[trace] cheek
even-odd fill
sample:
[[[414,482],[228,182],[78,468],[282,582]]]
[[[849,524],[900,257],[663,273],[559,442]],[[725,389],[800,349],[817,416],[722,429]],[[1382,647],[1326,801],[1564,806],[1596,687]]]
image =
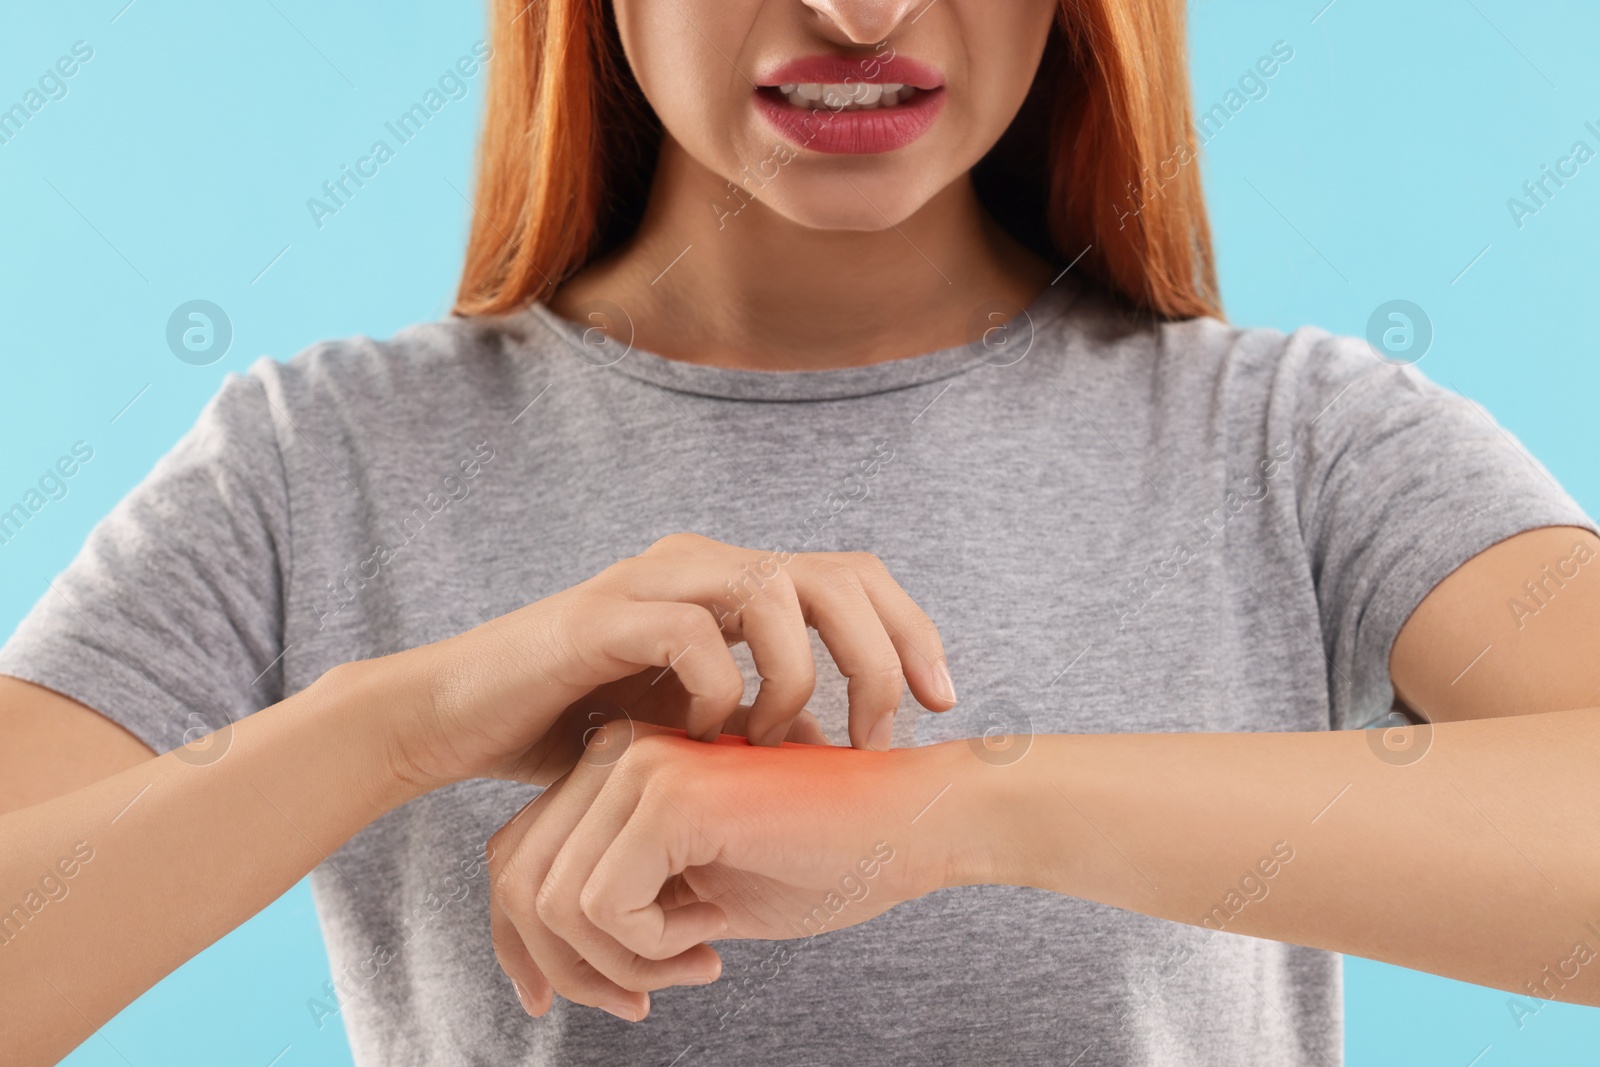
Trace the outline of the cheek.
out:
[[[894,181],[902,183],[911,198],[930,198],[977,164],[996,144],[1016,117],[1036,77],[1057,8],[1057,0],[939,0],[906,32],[896,46],[906,55],[934,57],[945,70],[947,85],[944,111],[933,131],[912,148]]]
[[[737,66],[744,43],[752,34],[760,0],[614,0],[618,30],[629,65],[646,98],[668,134],[704,165],[726,176],[738,170],[740,155],[734,142],[739,130],[748,127],[748,119],[738,121],[749,109],[750,84]]]
[[[1018,0],[1004,4],[966,2],[957,4],[958,27],[967,66],[964,89],[972,111],[969,118],[970,134],[981,142],[979,151],[984,151],[1003,134],[1024,101],[1038,71],[1058,4],[1051,0]]]

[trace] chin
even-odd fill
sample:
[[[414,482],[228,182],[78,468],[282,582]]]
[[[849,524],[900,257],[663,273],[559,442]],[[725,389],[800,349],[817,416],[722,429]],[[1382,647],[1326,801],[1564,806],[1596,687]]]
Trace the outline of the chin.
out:
[[[898,175],[865,176],[861,175],[820,175],[792,176],[787,188],[778,189],[781,179],[766,190],[765,202],[776,213],[794,223],[811,229],[862,232],[882,231],[899,225],[922,209],[938,190],[934,188],[922,189]]]

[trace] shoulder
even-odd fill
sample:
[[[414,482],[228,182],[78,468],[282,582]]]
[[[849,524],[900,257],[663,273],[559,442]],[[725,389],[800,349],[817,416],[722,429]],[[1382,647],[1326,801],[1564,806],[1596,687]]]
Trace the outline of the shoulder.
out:
[[[1291,334],[1269,327],[1239,326],[1211,316],[1165,320],[1097,287],[1082,283],[1041,304],[1040,339],[1049,347],[1073,349],[1092,366],[1134,374],[1168,373],[1213,374],[1225,368],[1270,366],[1297,347],[1315,345],[1326,332],[1310,326]]]
[[[1163,322],[1154,328],[1155,359],[1166,369],[1282,386],[1330,374],[1343,375],[1380,364],[1363,339],[1335,333],[1312,323],[1286,330],[1270,326],[1234,324],[1209,316]]]
[[[551,328],[529,313],[494,317],[451,318],[408,325],[386,338],[359,335],[316,342],[288,359],[258,358],[244,372],[227,374],[194,433],[231,466],[264,476],[276,467],[288,487],[312,485],[377,494],[386,480],[410,478],[417,470],[440,469],[482,442],[502,443],[519,428],[513,422],[559,371],[564,345]]]
[[[1414,362],[1379,350],[1366,339],[1307,323],[1291,329],[1230,323],[1214,317],[1161,321],[1105,297],[1080,300],[1070,313],[1046,327],[1045,346],[1051,355],[1028,372],[1063,388],[1088,418],[1124,424],[1130,438],[1160,442],[1160,448],[1190,451],[1224,440],[1242,457],[1280,446],[1331,457],[1342,453],[1353,439],[1382,439],[1415,424],[1449,428],[1482,421],[1475,405],[1427,377]]]
[[[501,316],[453,317],[408,325],[387,338],[358,335],[316,342],[285,361],[263,356],[249,367],[245,377],[255,379],[270,401],[284,405],[286,411],[314,409],[385,410],[391,418],[460,403],[475,404],[486,398],[502,397],[511,402],[507,391],[550,356],[555,337],[527,312]]]
[[[1198,401],[1197,389],[1238,402],[1281,402],[1295,395],[1310,401],[1328,391],[1351,387],[1399,388],[1413,393],[1429,386],[1412,359],[1380,352],[1364,338],[1332,331],[1319,325],[1306,324],[1287,330],[1272,326],[1236,324],[1210,315],[1176,320],[1159,320],[1108,297],[1086,294],[1055,326],[1070,347],[1075,340],[1086,363],[1107,374],[1129,377],[1142,386],[1183,391]]]

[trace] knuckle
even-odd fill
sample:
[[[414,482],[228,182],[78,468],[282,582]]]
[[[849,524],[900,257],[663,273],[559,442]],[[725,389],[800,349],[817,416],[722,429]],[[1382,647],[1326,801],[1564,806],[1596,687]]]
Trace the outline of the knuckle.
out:
[[[730,704],[737,704],[742,700],[745,689],[744,679],[735,671],[731,671],[718,680],[713,692],[709,694],[711,698],[719,703]]]
[[[775,567],[770,578],[764,578],[765,584],[762,590],[766,595],[774,599],[793,599],[797,594],[796,586],[788,570],[782,567]]]
[[[844,553],[844,560],[856,568],[870,572],[876,572],[887,573],[887,567],[879,557],[872,553],[863,551]]]
[[[532,885],[525,880],[508,878],[503,871],[501,877],[496,879],[492,895],[509,918],[516,922],[537,915],[536,898]]]
[[[588,919],[598,926],[604,926],[617,916],[617,912],[609,897],[605,894],[600,886],[590,882],[581,892],[579,898],[579,908]]]
[[[620,585],[625,587],[631,584],[641,568],[648,565],[645,559],[652,549],[647,549],[638,555],[623,558],[611,564],[597,575],[584,583],[580,583],[580,587],[592,583],[596,585]]]
[[[599,796],[609,796],[617,792],[633,793],[643,788],[643,784],[649,777],[653,759],[648,737],[639,737],[612,766],[610,775]]]
[[[636,767],[657,764],[663,757],[666,750],[673,747],[674,741],[670,735],[663,733],[646,733],[639,737],[631,752]]]
[[[675,545],[680,543],[685,534],[679,533],[673,533],[658,538],[649,545],[641,555],[658,555],[670,552]]]
[[[767,669],[759,679],[758,692],[769,700],[775,697],[787,701],[802,703],[810,698],[815,689],[817,681],[817,671],[814,661],[808,656]]]
[[[633,734],[632,723],[629,718],[607,720],[599,726],[591,728],[588,733],[585,747],[592,750],[610,748],[615,749],[629,742]]]
[[[773,673],[769,680],[803,693],[808,697],[815,688],[817,680],[817,671],[814,659],[808,656],[798,658],[793,664]]]
[[[780,611],[800,599],[800,594],[795,588],[794,579],[782,570],[770,577],[760,577],[760,581],[756,582],[749,596],[750,603],[768,611]],[[743,606],[736,603],[736,608]]]
[[[672,752],[678,741],[672,735],[656,733],[642,733],[634,742],[602,790],[602,796],[619,793],[626,796],[639,797],[654,789],[663,787],[670,774],[666,769],[672,765]]]
[[[675,555],[702,550],[716,543],[709,538],[692,532],[680,531],[659,538],[649,546],[643,554],[658,555]]]
[[[685,602],[680,602],[672,606],[668,622],[676,635],[691,638],[701,638],[709,636],[711,630],[721,633],[710,613],[704,608],[697,604]]]
[[[904,675],[901,663],[897,658],[891,662],[887,661],[874,664],[863,671],[859,677],[866,682],[887,688],[892,687],[897,690],[904,686]]]
[[[832,561],[824,561],[819,566],[819,577],[826,587],[835,592],[853,596],[864,596],[865,587],[856,571],[847,565]]]
[[[571,915],[571,909],[566,902],[560,888],[554,880],[547,880],[534,895],[532,913],[546,926],[554,928],[559,924],[563,924]]]
[[[502,864],[491,876],[491,886],[493,893],[509,907],[527,903],[530,880],[519,864],[514,861]]]
[[[625,961],[619,961],[616,965],[616,975],[613,980],[622,987],[632,992],[651,992],[661,984],[653,981],[648,967],[631,956]]]

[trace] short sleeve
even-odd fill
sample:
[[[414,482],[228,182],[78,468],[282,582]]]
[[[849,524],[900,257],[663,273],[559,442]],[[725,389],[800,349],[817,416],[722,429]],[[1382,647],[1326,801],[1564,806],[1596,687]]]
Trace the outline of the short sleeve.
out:
[[[1315,585],[1329,670],[1331,728],[1365,728],[1384,718],[1395,702],[1387,664],[1394,639],[1416,606],[1443,579],[1469,559],[1507,537],[1538,527],[1568,525],[1595,530],[1596,526],[1549,472],[1479,405],[1435,383],[1413,366],[1386,362],[1363,340],[1302,330],[1290,339],[1291,353],[1280,370],[1277,439],[1291,441],[1298,514]]]
[[[282,461],[264,381],[252,373],[229,374],[192,427],[133,490],[95,526],[69,567],[55,578],[0,651],[0,673],[49,687],[119,722],[160,754],[282,699],[283,605],[289,559],[289,509]]]

